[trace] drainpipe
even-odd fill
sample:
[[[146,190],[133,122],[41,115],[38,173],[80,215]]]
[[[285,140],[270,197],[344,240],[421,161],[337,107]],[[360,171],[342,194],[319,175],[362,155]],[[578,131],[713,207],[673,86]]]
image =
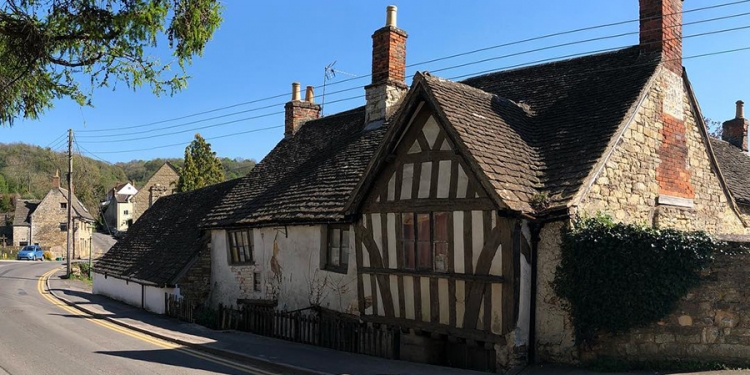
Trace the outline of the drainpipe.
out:
[[[537,286],[537,281],[538,265],[537,261],[538,255],[538,246],[540,239],[540,233],[545,223],[536,223],[530,222],[531,236],[531,280],[529,324],[529,332],[528,361],[531,365],[536,362],[536,332]]]
[[[145,285],[141,284],[142,290],[142,309],[145,309]]]

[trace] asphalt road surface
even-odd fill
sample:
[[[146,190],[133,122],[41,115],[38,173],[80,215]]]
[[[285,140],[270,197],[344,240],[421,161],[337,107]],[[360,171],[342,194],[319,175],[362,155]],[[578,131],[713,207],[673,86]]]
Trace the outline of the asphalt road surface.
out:
[[[111,235],[97,232],[94,232],[92,236],[92,250],[95,258],[99,257],[108,251],[117,241]]]
[[[46,292],[42,292],[40,277],[62,265],[57,262],[34,262],[0,261],[0,375],[53,374],[87,375],[92,374],[270,374],[252,368],[197,352],[116,326],[110,323],[83,315],[78,311],[60,303]]]

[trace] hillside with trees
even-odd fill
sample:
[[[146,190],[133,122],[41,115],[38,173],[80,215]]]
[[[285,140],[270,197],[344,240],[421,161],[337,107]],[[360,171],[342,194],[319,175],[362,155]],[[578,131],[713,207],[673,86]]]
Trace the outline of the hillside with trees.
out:
[[[52,178],[59,169],[63,187],[67,186],[65,174],[67,173],[67,154],[36,146],[22,143],[4,144],[0,143],[0,213],[13,211],[13,197],[18,196],[31,199],[42,199],[51,188]],[[107,190],[122,182],[133,181],[138,188],[167,160],[179,169],[185,161],[181,158],[141,160],[111,164],[76,154],[74,158],[74,171],[75,193],[96,218],[98,215],[97,210],[101,200],[105,198]],[[232,179],[244,176],[254,167],[255,161],[251,159],[233,158],[220,158],[226,179]]]

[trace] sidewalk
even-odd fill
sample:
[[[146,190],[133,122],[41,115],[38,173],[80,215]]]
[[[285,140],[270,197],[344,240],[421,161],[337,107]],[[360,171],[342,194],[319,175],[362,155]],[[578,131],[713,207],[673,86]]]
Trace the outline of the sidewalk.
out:
[[[280,340],[237,331],[215,331],[195,324],[187,323],[156,314],[91,293],[90,286],[80,281],[59,279],[65,273],[61,270],[49,279],[48,287],[53,294],[79,309],[95,316],[149,335],[212,354],[285,374],[320,375],[333,374],[373,375],[477,375],[486,373],[392,360],[338,351]],[[546,365],[538,365],[524,370],[521,374],[526,375],[607,375],[574,368]],[[714,372],[710,374],[733,375],[740,372]],[[642,375],[655,373],[638,373]]]

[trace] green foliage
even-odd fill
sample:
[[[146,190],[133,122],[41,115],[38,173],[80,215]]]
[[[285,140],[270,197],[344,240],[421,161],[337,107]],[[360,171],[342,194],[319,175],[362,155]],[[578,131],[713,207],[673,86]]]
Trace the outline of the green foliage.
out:
[[[52,186],[52,178],[59,169],[61,177],[61,183],[66,189],[65,172],[67,168],[67,155],[62,153],[27,144],[15,143],[17,144],[0,144],[0,172],[5,178],[9,193],[16,194],[29,199],[41,199],[48,193]],[[85,157],[76,156],[74,158],[74,172],[75,194],[96,218],[100,200],[105,197],[106,190],[127,179],[120,168]]]
[[[113,86],[123,81],[129,88],[136,89],[147,83],[155,94],[172,93],[185,87],[187,79],[184,68],[196,56],[200,56],[221,21],[221,7],[217,0],[44,0],[20,0],[4,2],[0,7],[0,125],[12,125],[16,117],[34,119],[51,106],[55,99],[70,98],[82,105],[90,105],[90,95],[95,88]],[[161,62],[155,52],[162,35],[166,35],[172,53],[181,71],[178,75],[170,73],[171,64]],[[81,88],[80,80],[84,77],[88,89]]]
[[[180,175],[177,186],[177,191],[182,192],[190,191],[225,181],[225,177],[221,161],[211,149],[210,144],[205,141],[206,140],[196,133],[195,138],[185,149],[185,157],[183,166],[179,172]]]
[[[14,211],[15,207],[14,208],[13,200],[11,194],[0,194],[0,213],[7,212],[5,213]]]
[[[660,229],[616,223],[606,216],[576,219],[571,227],[562,230],[561,262],[557,269],[553,285],[557,295],[566,300],[575,328],[577,344],[590,344],[600,331],[616,333],[647,325],[665,317],[673,310],[678,300],[700,282],[700,271],[711,262],[713,253],[722,245],[703,232],[683,232],[671,229]]]

